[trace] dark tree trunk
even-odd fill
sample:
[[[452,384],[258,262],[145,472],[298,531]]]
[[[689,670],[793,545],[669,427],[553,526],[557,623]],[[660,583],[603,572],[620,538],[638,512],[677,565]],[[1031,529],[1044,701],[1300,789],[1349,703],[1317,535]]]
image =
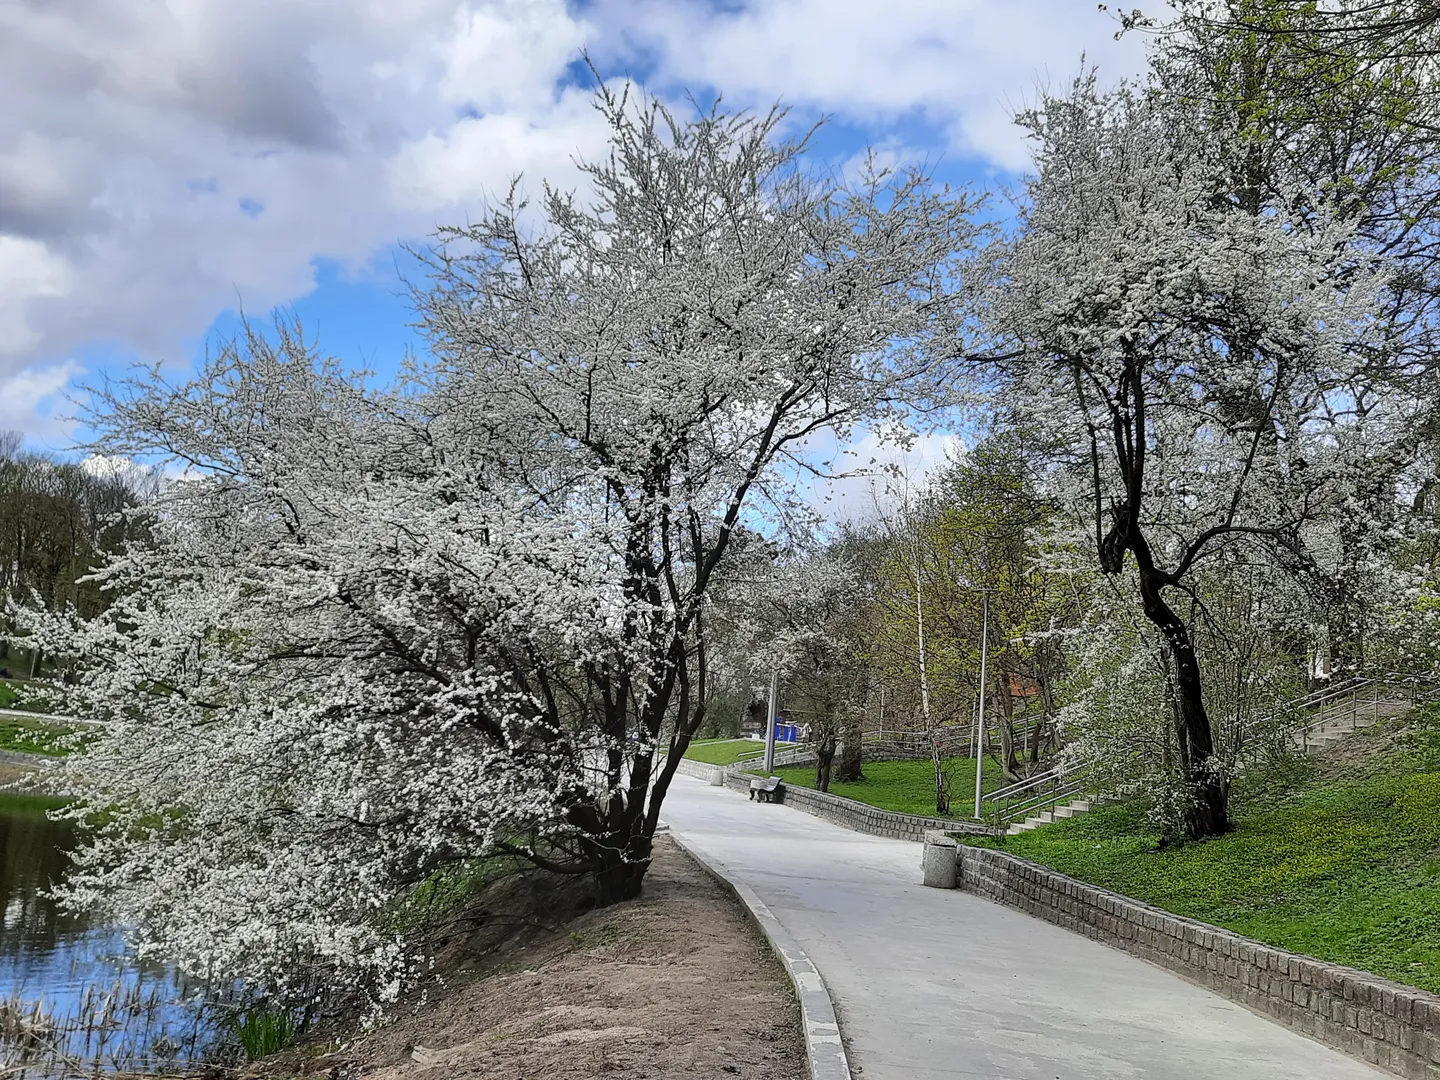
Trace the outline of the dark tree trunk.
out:
[[[1099,560],[1103,573],[1118,574],[1123,570],[1127,550],[1135,556],[1143,609],[1148,619],[1159,630],[1172,655],[1175,683],[1178,747],[1188,798],[1180,826],[1189,840],[1219,835],[1229,830],[1227,786],[1215,768],[1213,737],[1203,698],[1201,673],[1192,640],[1182,619],[1164,602],[1163,589],[1174,586],[1205,545],[1203,536],[1191,547],[1172,574],[1158,568],[1141,526],[1141,513],[1145,490],[1145,460],[1147,448],[1146,389],[1143,374],[1143,359],[1130,339],[1123,342],[1127,364],[1120,383],[1118,399],[1110,405],[1115,451],[1125,486],[1125,500],[1112,502],[1112,528],[1103,537],[1099,533],[1100,465],[1094,440],[1091,447],[1097,505],[1096,529]]]
[[[637,833],[627,837],[613,837],[614,843],[595,847],[595,858],[598,868],[594,872],[597,907],[604,907],[635,898],[641,894],[643,878],[650,865],[652,843],[650,837]]]
[[[946,818],[950,813],[950,801],[948,785],[948,781],[940,751],[938,737],[932,732],[931,753],[935,779],[936,801],[936,814]],[[979,748],[976,753],[977,767],[982,766],[981,757],[983,753],[983,748]]]
[[[1205,706],[1199,667],[1192,640],[1184,623],[1164,600],[1161,593],[1162,579],[1149,564],[1149,551],[1140,558],[1140,588],[1146,616],[1159,630],[1168,644],[1174,666],[1176,707],[1178,712],[1177,731],[1180,759],[1191,795],[1182,823],[1186,837],[1192,840],[1221,835],[1230,829],[1227,792],[1223,779],[1213,768],[1213,741],[1211,727]]]
[[[815,788],[822,792],[828,792],[831,780],[832,764],[836,750],[836,737],[832,731],[823,736],[817,744],[817,762]]]
[[[1022,779],[1020,772],[1020,763],[1017,757],[1014,721],[1014,701],[1008,672],[1001,667],[997,681],[998,685],[997,694],[1000,716],[1000,759],[1001,771],[1007,781],[1013,783]]]
[[[847,726],[842,745],[839,764],[834,779],[843,782],[856,782],[864,779],[863,768],[863,750],[861,721],[858,717]]]

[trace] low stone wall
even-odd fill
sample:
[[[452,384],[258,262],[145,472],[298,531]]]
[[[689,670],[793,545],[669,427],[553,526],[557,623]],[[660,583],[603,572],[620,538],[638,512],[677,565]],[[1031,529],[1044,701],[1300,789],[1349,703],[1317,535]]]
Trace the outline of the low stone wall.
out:
[[[989,829],[977,822],[949,820],[884,811],[847,798],[787,784],[784,788],[782,800],[783,804],[853,830],[867,834],[920,842],[927,830],[942,830],[950,832],[988,833]],[[725,785],[734,790],[748,794],[750,777],[742,772],[726,771]]]
[[[1166,968],[1324,1044],[1413,1080],[1440,1080],[1440,996],[1351,969],[1271,947],[1211,925],[1175,916],[1127,897],[1079,881],[1007,853],[961,845],[958,856],[960,887],[1118,948]]]
[[[676,770],[678,774],[709,782],[713,772],[722,767],[682,758],[677,765]]]
[[[719,767],[731,771],[741,771],[751,768],[760,768],[760,761],[749,761],[727,766],[717,766],[685,758],[682,758],[676,770],[679,774],[708,781],[713,770]],[[774,763],[776,767],[785,767],[810,764],[814,762],[814,752],[805,748],[798,748],[775,753]]]
[[[56,766],[58,760],[49,756],[19,751],[0,750],[0,763],[16,765],[39,769],[48,769]]]

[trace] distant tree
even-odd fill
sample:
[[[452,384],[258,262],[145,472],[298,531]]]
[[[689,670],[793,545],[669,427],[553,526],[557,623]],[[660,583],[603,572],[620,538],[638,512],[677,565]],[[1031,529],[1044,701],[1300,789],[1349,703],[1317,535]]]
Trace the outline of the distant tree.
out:
[[[14,626],[3,605],[37,603],[53,611],[73,611],[86,618],[99,614],[108,601],[107,595],[87,576],[145,524],[139,512],[156,477],[143,467],[102,461],[69,462],[25,450],[19,433],[0,431],[0,661],[9,660],[12,642],[4,633]],[[25,664],[12,675],[38,675],[43,653],[29,642],[16,642]]]

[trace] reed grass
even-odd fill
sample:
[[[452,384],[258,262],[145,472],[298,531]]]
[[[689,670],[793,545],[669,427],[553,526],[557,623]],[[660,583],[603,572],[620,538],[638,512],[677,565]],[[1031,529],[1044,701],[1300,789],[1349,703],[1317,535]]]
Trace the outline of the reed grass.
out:
[[[172,1000],[162,988],[118,980],[110,987],[91,985],[63,1009],[47,1000],[28,1000],[15,993],[0,1001],[0,1080],[69,1080],[73,1077],[182,1075],[203,1060],[215,1038],[206,1019],[198,1012],[180,1019],[167,1009]]]
[[[281,1051],[290,1045],[300,1033],[301,1025],[292,1012],[272,1005],[263,1005],[249,1009],[235,1019],[233,1031],[248,1061],[255,1061]]]

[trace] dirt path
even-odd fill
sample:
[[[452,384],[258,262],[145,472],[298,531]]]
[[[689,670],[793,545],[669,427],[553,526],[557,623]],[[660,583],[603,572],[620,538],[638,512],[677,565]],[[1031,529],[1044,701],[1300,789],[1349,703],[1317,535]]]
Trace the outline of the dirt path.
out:
[[[369,1077],[379,1080],[572,1080],[595,1077],[772,1080],[798,1080],[807,1073],[797,1010],[790,986],[774,958],[742,911],[669,838],[660,836],[641,900],[577,916],[561,930],[487,960],[488,974],[460,969],[412,1015],[400,1018],[345,1053],[316,1062],[321,1075]]]

